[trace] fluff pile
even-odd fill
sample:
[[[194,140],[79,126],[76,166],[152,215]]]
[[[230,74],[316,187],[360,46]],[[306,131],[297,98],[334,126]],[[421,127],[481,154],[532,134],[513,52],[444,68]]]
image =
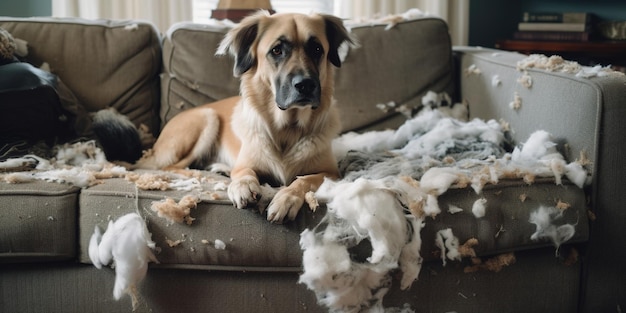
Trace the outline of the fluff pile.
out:
[[[402,272],[401,289],[409,288],[420,272],[422,261],[419,251],[421,240],[419,234],[423,220],[411,214],[409,204],[408,184],[398,180],[373,180],[359,179],[353,182],[335,182],[327,180],[316,194],[319,200],[326,201],[328,210],[322,222],[313,230],[305,230],[301,235],[300,246],[304,250],[303,263],[305,270],[299,281],[315,292],[319,303],[329,308],[331,312],[382,312],[382,300],[391,285],[390,271],[401,268]]]
[[[438,110],[426,110],[421,114],[409,120],[396,130],[367,132],[363,134],[351,133],[344,134],[333,142],[333,148],[344,180],[352,181],[358,178],[379,179],[391,176],[408,176],[420,181],[422,185],[442,185],[439,194],[454,184],[458,187],[472,186],[478,194],[487,183],[495,183],[504,178],[522,178],[531,184],[536,177],[554,177],[559,185],[564,175],[581,188],[589,178],[581,160],[568,163],[558,151],[552,137],[548,132],[540,130],[532,134],[522,146],[514,148],[508,132],[504,126],[494,120],[487,121],[476,119],[465,122],[446,116]]]
[[[115,281],[113,293],[115,299],[119,300],[124,294],[128,294],[132,300],[133,311],[137,308],[139,301],[137,286],[146,275],[149,262],[159,263],[152,251],[156,247],[143,219],[137,213],[131,213],[118,218],[115,222],[110,221],[104,235],[97,225],[90,240],[88,251],[90,258],[95,267],[99,269],[110,264],[114,265],[115,271]]]
[[[317,199],[327,203],[327,214],[319,225],[300,234],[304,271],[299,281],[315,292],[319,303],[327,307],[332,312],[383,312],[382,299],[391,285],[390,273],[398,271],[402,272],[401,289],[409,288],[418,277],[422,265],[420,232],[428,216],[434,217],[441,213],[437,198],[451,188],[463,188],[471,186],[478,195],[486,184],[496,184],[501,179],[522,178],[531,185],[537,177],[553,177],[558,185],[564,176],[581,188],[590,178],[584,167],[584,160],[567,163],[559,152],[550,134],[544,131],[534,132],[522,146],[513,147],[507,128],[494,120],[486,121],[477,119],[465,122],[449,117],[437,110],[426,110],[409,120],[397,130],[374,131],[361,134],[347,133],[332,142],[343,178],[340,182],[326,180],[315,194]],[[571,238],[575,233],[574,225],[554,225],[560,215],[551,209],[540,209],[531,215],[530,223],[537,225],[537,232],[531,236],[533,240],[552,240],[556,247]],[[441,262],[475,256],[471,247],[479,243],[474,239],[461,245],[450,228],[437,235],[436,245],[441,248]],[[485,216],[488,201],[482,197],[473,204],[472,212],[477,219]],[[509,256],[499,268],[515,262]]]

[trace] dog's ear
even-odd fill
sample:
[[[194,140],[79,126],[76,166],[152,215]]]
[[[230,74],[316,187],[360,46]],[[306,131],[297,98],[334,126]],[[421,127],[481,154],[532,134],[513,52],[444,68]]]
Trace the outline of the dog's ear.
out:
[[[342,20],[336,16],[328,15],[322,15],[323,19],[324,18],[326,30],[326,34],[329,44],[328,58],[331,63],[337,67],[341,67],[341,59],[338,52],[339,47],[345,42],[350,44],[354,44],[354,41],[345,27]]]
[[[263,10],[244,19],[227,33],[225,37],[220,44],[216,53],[216,55],[223,55],[230,53],[235,59],[235,63],[233,71],[235,76],[239,76],[249,70],[256,62],[256,55],[253,47],[258,35],[259,23],[264,17],[269,16],[269,12]]]

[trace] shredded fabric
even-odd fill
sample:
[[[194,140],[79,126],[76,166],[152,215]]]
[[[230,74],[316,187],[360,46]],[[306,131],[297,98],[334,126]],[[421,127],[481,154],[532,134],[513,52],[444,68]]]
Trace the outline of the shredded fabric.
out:
[[[159,263],[152,251],[156,247],[143,219],[137,213],[130,213],[119,218],[114,222],[110,220],[104,235],[97,225],[90,240],[88,251],[89,256],[94,266],[99,269],[113,262],[116,275],[113,293],[115,299],[119,300],[125,293],[131,297],[133,310],[137,308],[139,301],[137,286],[146,275],[149,262]]]

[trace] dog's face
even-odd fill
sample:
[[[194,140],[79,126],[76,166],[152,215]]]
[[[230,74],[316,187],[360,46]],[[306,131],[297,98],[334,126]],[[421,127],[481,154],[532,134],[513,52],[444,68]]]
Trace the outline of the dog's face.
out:
[[[307,107],[315,109],[331,97],[325,93],[332,92],[332,86],[327,86],[327,82],[332,84],[332,79],[328,79],[332,74],[331,65],[339,67],[341,63],[337,50],[344,41],[352,42],[341,20],[335,17],[325,15],[281,14],[269,15],[265,12],[260,12],[245,19],[229,32],[221,44],[218,53],[224,53],[228,50],[235,58],[234,76],[251,76],[253,81],[261,84],[273,95],[276,106],[282,110]]]

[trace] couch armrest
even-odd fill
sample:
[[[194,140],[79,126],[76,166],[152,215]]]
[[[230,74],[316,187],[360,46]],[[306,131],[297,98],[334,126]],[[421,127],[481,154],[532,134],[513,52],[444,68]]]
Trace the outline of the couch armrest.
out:
[[[615,311],[615,304],[626,306],[626,286],[616,277],[626,277],[626,267],[622,264],[626,255],[626,250],[616,247],[626,241],[626,234],[623,230],[623,223],[626,219],[626,193],[619,190],[626,175],[626,167],[622,164],[626,158],[626,146],[623,139],[626,132],[626,77],[620,73],[584,77],[571,73],[552,72],[541,69],[517,70],[517,63],[526,59],[525,55],[497,50],[465,47],[454,47],[457,63],[460,98],[468,101],[471,117],[502,119],[509,124],[516,142],[523,142],[533,131],[541,129],[551,132],[560,144],[562,152],[571,160],[580,158],[581,150],[590,159],[593,181],[588,193],[591,201],[590,209],[595,215],[591,223],[590,239],[584,259],[585,264],[584,293],[581,297],[583,312]],[[516,110],[511,105],[516,99],[519,106]]]

